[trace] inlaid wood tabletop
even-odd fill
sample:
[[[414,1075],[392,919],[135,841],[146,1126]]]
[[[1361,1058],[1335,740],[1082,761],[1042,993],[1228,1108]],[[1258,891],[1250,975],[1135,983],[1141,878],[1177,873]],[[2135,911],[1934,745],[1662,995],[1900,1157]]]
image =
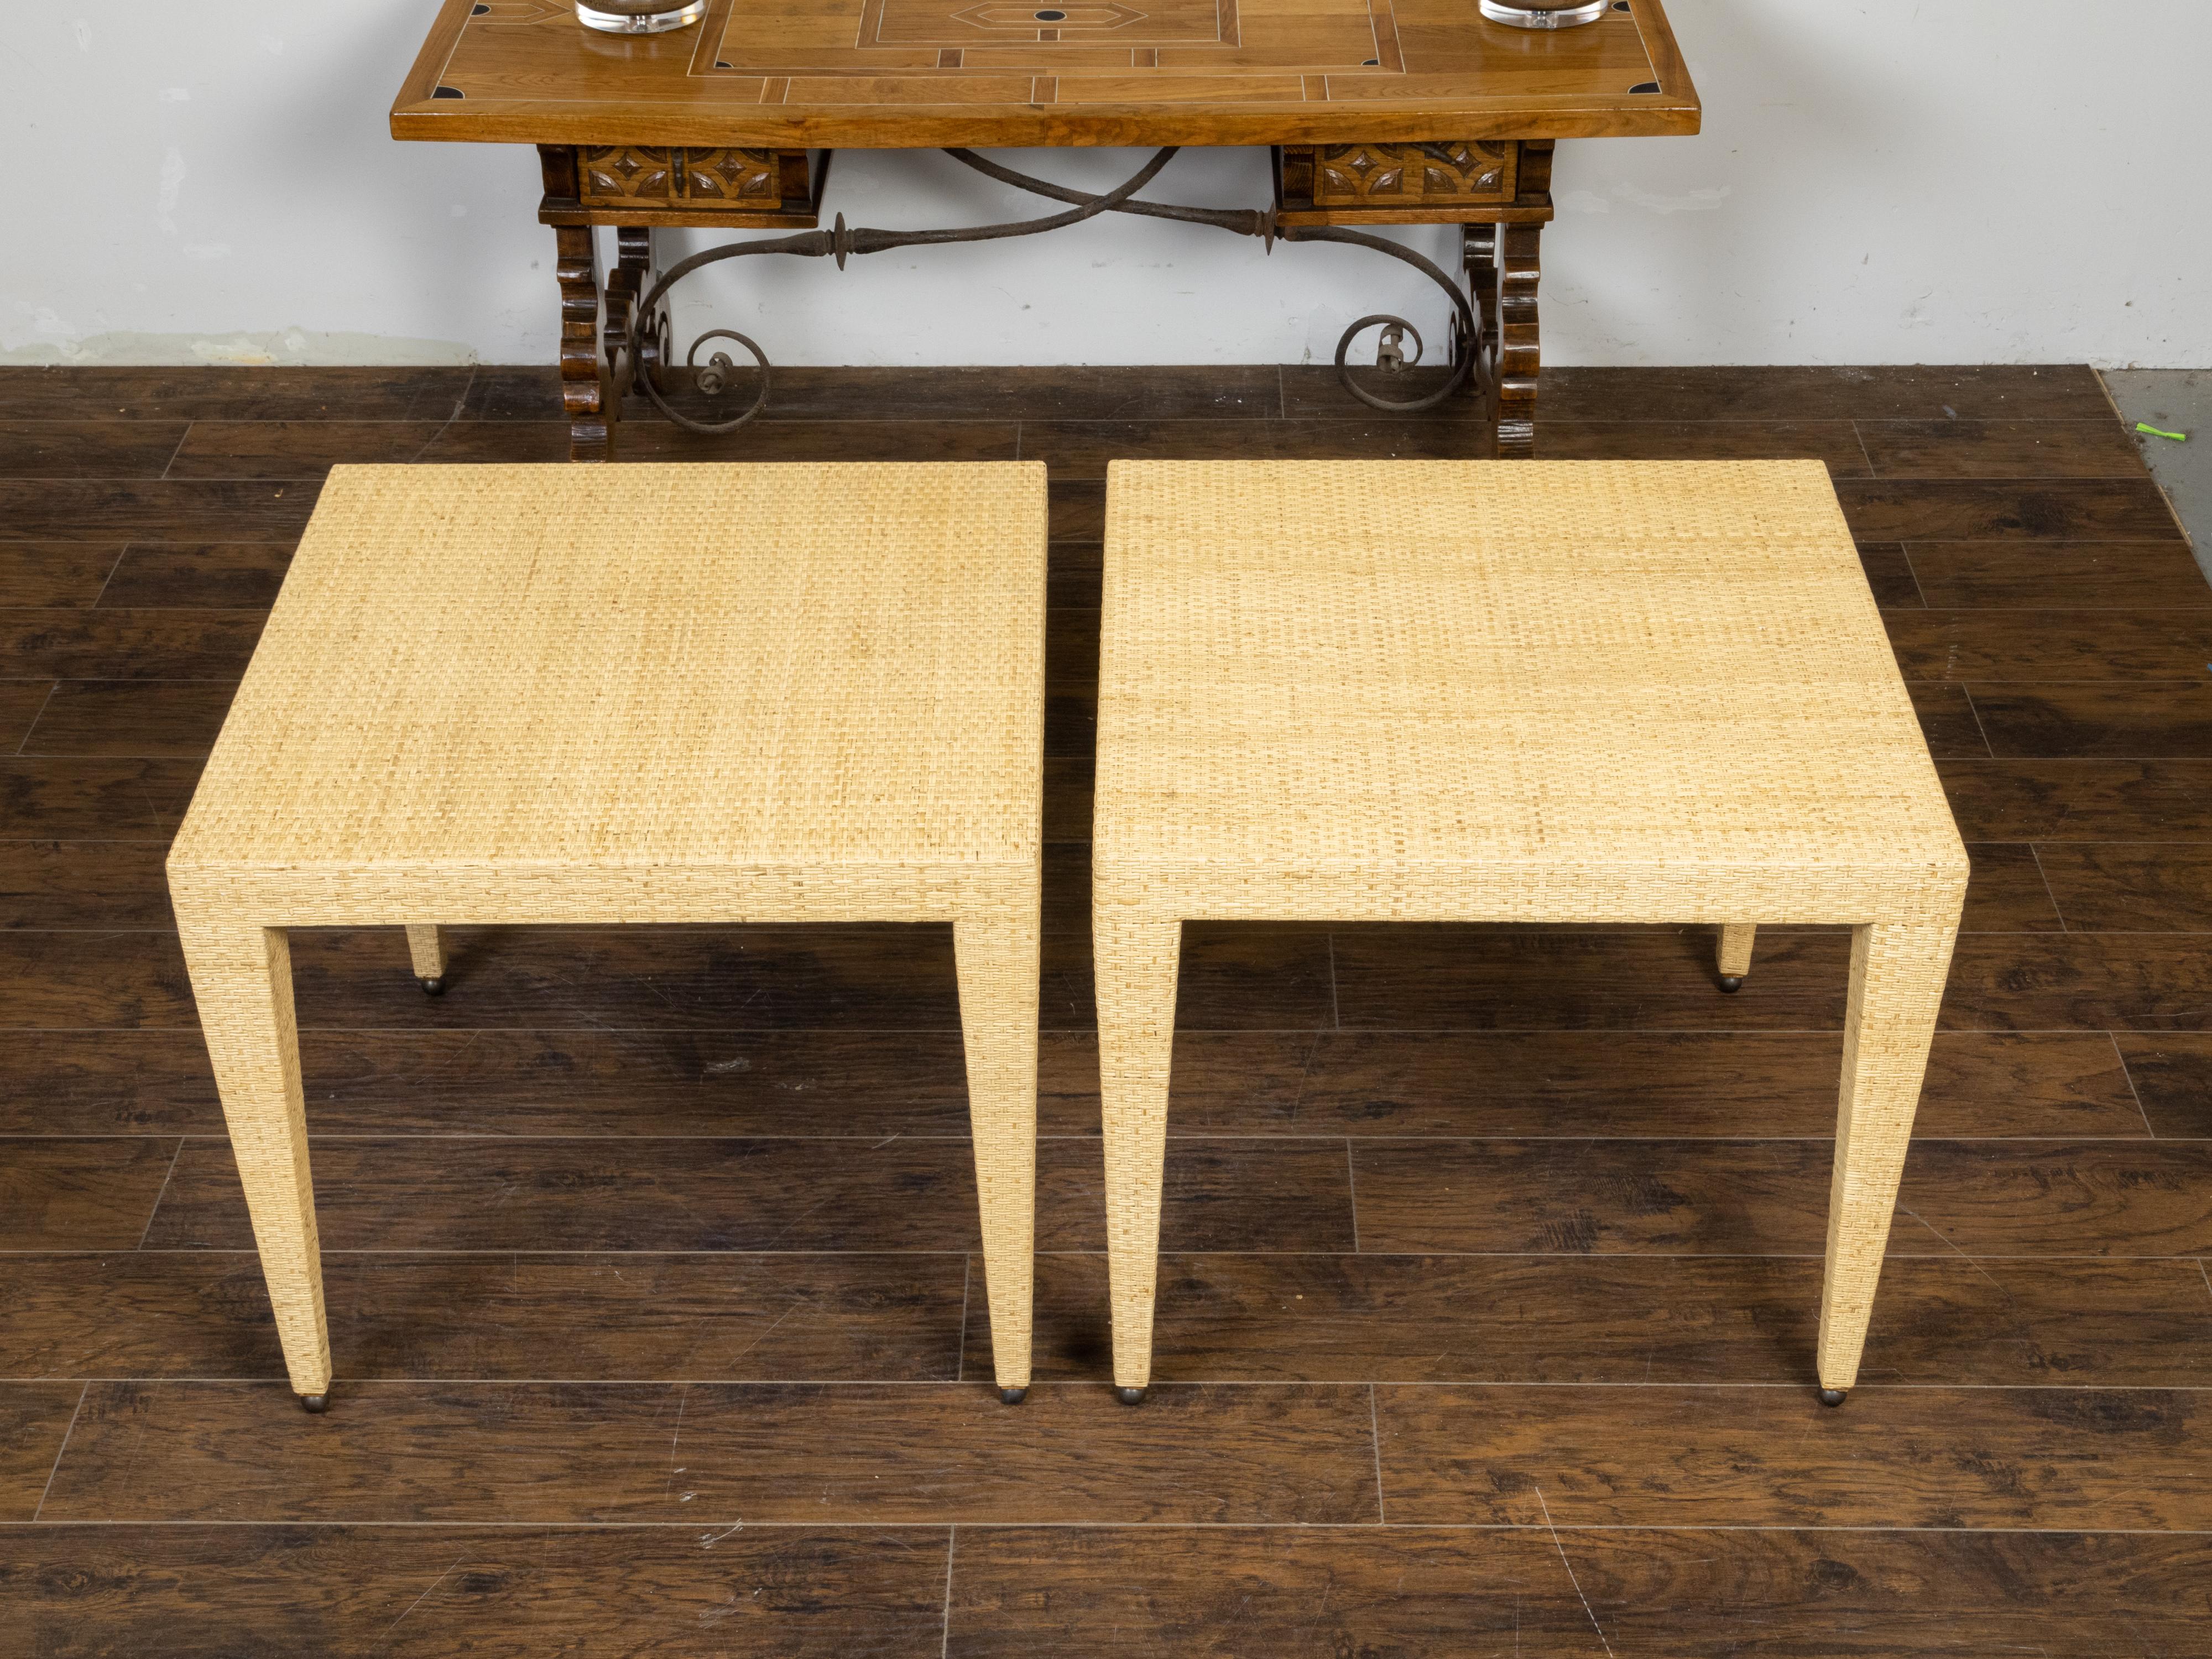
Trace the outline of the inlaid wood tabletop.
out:
[[[1519,30],[1484,20],[1471,0],[714,0],[702,24],[660,36],[618,38],[583,29],[566,0],[447,0],[391,112],[396,138],[491,142],[835,146],[1237,144],[1667,135],[1697,131],[1701,108],[1659,0],[1616,0],[1597,24],[1554,32]]]

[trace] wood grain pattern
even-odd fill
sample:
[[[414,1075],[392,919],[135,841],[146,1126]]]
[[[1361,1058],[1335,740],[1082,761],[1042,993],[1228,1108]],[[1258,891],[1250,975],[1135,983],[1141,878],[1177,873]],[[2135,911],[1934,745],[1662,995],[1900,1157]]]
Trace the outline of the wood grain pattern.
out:
[[[52,1472],[83,1392],[77,1386],[0,1383],[0,1520],[12,1522],[31,1521],[38,1512]],[[7,1568],[0,1565],[0,1583],[4,1583]]]
[[[45,1519],[683,1522],[702,1529],[788,1521],[808,1524],[1060,1522],[1370,1522],[1377,1518],[1370,1407],[1366,1389],[1298,1386],[1158,1389],[1143,1413],[1103,1410],[1098,1389],[1034,1387],[1017,1426],[988,1386],[357,1383],[345,1392],[342,1435],[287,1405],[280,1385],[94,1382],[46,1499]]]
[[[40,842],[15,845],[0,861],[0,928],[70,929],[82,928],[165,929],[173,925],[164,866],[165,848],[153,842]]]
[[[198,780],[198,761],[19,757],[0,757],[0,841],[79,836],[167,842],[174,832]]]
[[[2123,477],[2014,482],[1963,479],[1901,481],[1839,479],[1837,492],[1856,538],[1875,541],[1966,540],[2180,540],[2181,529],[2163,495],[2146,475]]]
[[[119,546],[74,543],[0,542],[0,607],[90,605],[97,600],[125,549]]]
[[[1822,1246],[1832,1147],[1826,1141],[1485,1141],[1354,1144],[1362,1249],[1386,1252],[1819,1255]],[[1892,1257],[1957,1255],[2187,1256],[2212,1249],[2212,1146],[2137,1140],[2082,1142],[1916,1141],[1908,1158],[1887,1251]]]
[[[330,1255],[324,1265],[337,1370],[348,1378],[951,1382],[960,1374],[962,1316],[969,1268],[963,1255],[659,1255],[625,1251],[604,1255]],[[0,1312],[0,1377],[284,1377],[258,1259],[251,1251],[22,1255],[11,1260],[11,1297]]]
[[[2167,543],[2066,543],[2039,544],[2030,550],[2011,544],[1921,542],[1905,548],[1919,586],[1932,606],[1952,609],[2150,608],[2168,611],[2212,607],[2212,590],[2185,546]]]
[[[318,1220],[325,1249],[333,1250],[895,1250],[964,1252],[976,1244],[972,1152],[965,1140],[893,1137],[885,1143],[805,1139],[325,1139],[314,1148]],[[1344,1249],[1354,1243],[1348,1168],[1340,1146],[1204,1140],[1180,1144],[1170,1168],[1167,1236],[1179,1249]],[[149,1249],[250,1249],[253,1241],[227,1142],[187,1141],[150,1227],[138,1219]],[[1103,1246],[1097,1146],[1089,1140],[1041,1142],[1038,1156],[1038,1249],[1094,1249]]]
[[[2212,1361],[2212,1064],[2198,867],[2212,832],[2212,712],[2202,662],[2152,672],[2212,594],[2113,447],[2102,388],[2081,368],[1547,370],[1547,455],[1816,458],[1868,499],[1861,556],[1916,672],[1915,702],[1976,861],[1967,920],[1858,1393],[1837,1413],[1810,1401],[1816,1233],[1836,1104],[1842,936],[1771,928],[1740,996],[1714,990],[1711,930],[1193,928],[1175,1073],[1158,1389],[1134,1413],[1107,1395],[1096,1054],[1084,914],[1103,461],[1113,454],[1480,453],[1491,428],[1469,404],[1408,417],[1358,409],[1325,368],[782,370],[770,414],[727,446],[632,422],[632,454],[1052,459],[1052,723],[1042,1091],[1047,1243],[1039,1262],[1038,1387],[1016,1413],[995,1404],[969,1223],[966,1095],[946,941],[925,932],[457,932],[454,988],[423,999],[396,929],[300,935],[308,1117],[319,1182],[362,1244],[326,1258],[339,1394],[325,1419],[291,1407],[158,884],[160,858],[231,690],[226,679],[58,678],[25,653],[112,645],[132,676],[270,599],[323,470],[433,434],[456,459],[559,459],[555,366],[420,370],[0,369],[0,421],[87,422],[117,470],[186,422],[184,468],[293,476],[0,479],[0,600],[25,610],[168,613],[157,628],[26,617],[0,657],[0,1598],[33,1652],[544,1652],[1462,1654],[1636,1653],[2194,1652],[2209,1565],[2197,1535],[2080,1528],[2203,1524],[2198,1398]],[[63,1524],[27,1528],[68,1432]],[[137,1249],[163,1226],[223,1248]],[[69,1431],[88,1376],[106,1415]],[[1702,1239],[1785,1254],[1680,1255]]]
[[[102,1139],[37,1139],[10,1142],[0,1167],[0,1249],[134,1249],[139,1245],[179,1146],[176,1141],[118,1137]]]
[[[2012,756],[1984,762],[1937,760],[1949,801],[1962,833],[1970,839],[2045,842],[2137,838],[2162,841],[2212,840],[2212,762],[2186,752],[2180,757],[2143,759],[2089,757],[2023,758]],[[2155,746],[2158,729],[2153,727],[2148,740]]]
[[[0,420],[0,477],[31,479],[61,478],[160,478],[185,434],[185,423],[139,421],[88,421],[73,422]]]
[[[1399,1523],[1540,1524],[1662,1526],[1728,1522],[1737,1525],[2194,1529],[2212,1514],[2212,1474],[2207,1474],[2208,1406],[2197,1392],[1862,1388],[1847,1410],[1823,1412],[1809,1389],[1602,1389],[1386,1387],[1376,1390],[1387,1512]]]
[[[1257,1650],[1287,1659],[1409,1655],[1660,1656],[1678,1659],[1757,1653],[1781,1659],[1914,1659],[1947,1646],[2087,1659],[2111,1652],[2118,1629],[2146,1653],[2188,1652],[2204,1615],[2199,1582],[2212,1558],[2201,1539],[2078,1534],[1578,1529],[1566,1524],[1505,1531],[1391,1527],[1382,1529],[997,1529],[959,1537],[947,1653],[963,1659],[1017,1659],[1042,1651],[1080,1659],[1136,1652],[1234,1659]]]
[[[1529,40],[1437,0],[1399,0],[1389,9],[1336,3],[1282,13],[1163,0],[1148,10],[1110,4],[1046,9],[899,0],[817,0],[789,12],[762,15],[718,0],[696,33],[622,54],[598,49],[574,27],[531,27],[471,0],[448,0],[392,108],[391,131],[398,138],[617,146],[828,146],[908,148],[950,145],[1339,143],[1692,132],[1698,127],[1698,100],[1657,0],[1633,0],[1591,27]]]
[[[258,640],[264,612],[255,611],[130,611],[103,609],[0,611],[0,653],[19,672],[64,678],[237,678]]]
[[[1548,1383],[1802,1383],[1814,1350],[1820,1264],[1817,1259],[1268,1255],[1174,1254],[1162,1260],[1154,1375],[1164,1380]],[[1869,1340],[1864,1381],[1998,1386],[2060,1382],[2084,1385],[2202,1387],[2212,1375],[2212,1303],[2194,1261],[1976,1261],[1954,1256],[1894,1259],[1886,1267]],[[1100,1256],[1063,1255],[1039,1261],[1036,1360],[1040,1378],[1077,1381],[1099,1375],[1108,1343],[1105,1263]],[[969,1375],[988,1364],[988,1327],[974,1310],[969,1320]]]
[[[67,679],[56,684],[21,744],[26,756],[112,757],[202,760],[209,753],[236,689],[235,678],[209,679]]]
[[[781,1659],[935,1659],[940,1653],[949,1535],[941,1528],[867,1534],[795,1527],[605,1528],[243,1527],[202,1529],[129,1526],[46,1528],[16,1534],[17,1547],[0,1561],[0,1585],[29,1650],[47,1656],[155,1651],[176,1659],[234,1659],[245,1631],[266,1651],[313,1652],[331,1659],[469,1652],[489,1659],[519,1659],[581,1639],[589,1650],[675,1659],[700,1652],[702,1631],[726,1652],[774,1653]]]

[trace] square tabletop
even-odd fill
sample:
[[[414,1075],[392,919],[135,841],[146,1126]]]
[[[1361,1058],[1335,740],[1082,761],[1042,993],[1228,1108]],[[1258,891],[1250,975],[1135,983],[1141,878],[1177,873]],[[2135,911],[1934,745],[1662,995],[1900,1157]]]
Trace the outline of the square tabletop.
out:
[[[902,148],[937,146],[1256,144],[1559,137],[1695,133],[1701,108],[1660,0],[1613,0],[1595,23],[1556,31],[1518,29],[1483,18],[1474,0],[712,0],[700,25],[656,36],[614,36],[582,28],[568,0],[447,0],[390,114],[396,138],[574,144]]]
[[[1318,910],[1365,895],[1359,914],[1394,914],[1405,889],[1498,873],[1508,894],[1544,872],[1590,917],[1715,920],[1665,908],[1703,893],[1728,921],[1868,921],[1867,903],[1963,885],[1966,855],[1825,468],[1820,463],[1328,462],[1118,462],[1109,471],[1103,586],[1095,844],[1101,902],[1125,879],[1212,891],[1222,915],[1297,913],[1282,894],[1306,882]],[[1774,907],[1727,915],[1726,904],[1758,897]]]
[[[1042,463],[981,465],[340,466],[331,472],[173,848],[176,871],[627,869],[648,866],[1034,866],[1040,844],[1046,518]]]

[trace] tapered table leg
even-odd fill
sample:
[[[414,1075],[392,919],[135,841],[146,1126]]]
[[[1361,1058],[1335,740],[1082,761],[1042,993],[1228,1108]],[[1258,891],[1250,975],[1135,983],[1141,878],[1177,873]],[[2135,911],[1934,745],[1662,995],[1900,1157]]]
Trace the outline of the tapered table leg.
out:
[[[1038,896],[1033,891],[1014,914],[1002,917],[963,918],[955,926],[955,948],[996,1383],[1008,1403],[1019,1401],[1030,1383],[1033,1289],[1039,951]]]
[[[1134,1404],[1149,1383],[1181,925],[1174,921],[1115,921],[1102,918],[1095,923],[1094,936],[1115,1383],[1125,1401]]]
[[[1756,924],[1731,924],[1723,927],[1717,951],[1717,968],[1722,988],[1731,993],[1740,989],[1743,978],[1747,975],[1753,955],[1756,932]]]
[[[331,1371],[297,1048],[289,944],[283,931],[247,926],[198,923],[179,913],[181,941],[292,1387],[311,1409],[319,1410],[329,1392]]]
[[[1956,930],[1951,926],[1858,926],[1854,933],[1818,1346],[1819,1379],[1826,1398],[1836,1404],[1856,1377]]]
[[[434,925],[409,925],[405,930],[413,970],[426,993],[434,996],[443,993],[446,967],[445,955],[439,928]]]

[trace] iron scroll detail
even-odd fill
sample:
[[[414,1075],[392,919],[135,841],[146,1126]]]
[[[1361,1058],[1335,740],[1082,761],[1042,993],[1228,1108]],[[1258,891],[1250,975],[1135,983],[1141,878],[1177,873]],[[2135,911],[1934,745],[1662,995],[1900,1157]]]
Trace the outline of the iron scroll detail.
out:
[[[975,172],[1029,192],[1071,204],[1068,210],[1026,220],[932,229],[896,230],[848,226],[840,213],[831,228],[726,244],[690,255],[661,275],[635,304],[624,339],[609,343],[616,395],[640,390],[674,425],[706,435],[732,432],[757,417],[766,405],[771,368],[766,354],[753,340],[725,329],[708,330],[694,341],[684,359],[706,397],[720,396],[736,368],[723,353],[699,366],[697,354],[711,339],[730,339],[745,347],[757,362],[762,378],[758,392],[743,413],[725,421],[699,421],[669,403],[657,369],[671,361],[667,298],[674,285],[708,264],[735,258],[771,254],[833,258],[842,270],[849,258],[906,247],[990,241],[1035,234],[1080,222],[1109,211],[1200,224],[1261,240],[1271,252],[1276,242],[1333,242],[1369,249],[1411,265],[1441,288],[1453,302],[1456,350],[1451,373],[1439,388],[1420,398],[1387,398],[1358,384],[1346,358],[1352,340],[1370,326],[1385,329],[1386,354],[1408,332],[1416,344],[1409,364],[1420,359],[1420,333],[1405,319],[1384,313],[1361,317],[1342,332],[1334,359],[1340,379],[1352,395],[1372,407],[1392,412],[1418,411],[1441,404],[1472,380],[1486,392],[1489,382],[1481,319],[1454,276],[1425,256],[1386,238],[1337,226],[1282,226],[1273,210],[1218,209],[1141,201],[1136,194],[1158,176],[1179,150],[1164,147],[1125,182],[1103,193],[1087,192],[1024,174],[962,148],[943,152]],[[633,343],[654,341],[659,349],[641,353]]]

